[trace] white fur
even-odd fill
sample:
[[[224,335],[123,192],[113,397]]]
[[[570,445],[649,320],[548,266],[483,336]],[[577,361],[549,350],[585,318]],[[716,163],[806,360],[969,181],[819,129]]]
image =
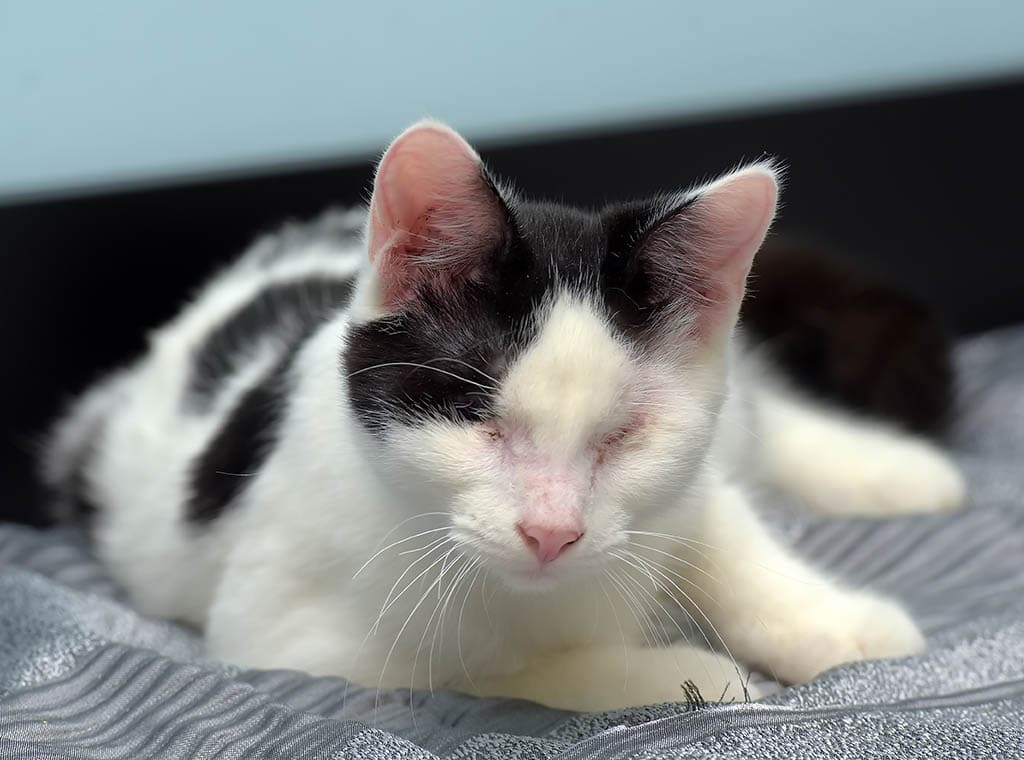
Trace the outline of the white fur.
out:
[[[918,653],[924,640],[899,606],[872,594],[837,584],[795,557],[774,539],[748,503],[746,482],[755,472],[824,511],[886,513],[953,508],[963,499],[963,484],[953,465],[932,446],[863,420],[850,419],[802,401],[778,384],[748,383],[743,352],[725,340],[679,344],[661,358],[643,355],[614,336],[593,306],[570,292],[556,294],[539,317],[538,337],[509,370],[501,386],[498,421],[481,426],[437,421],[394,429],[383,444],[363,428],[348,405],[338,361],[352,323],[373,316],[375,272],[364,269],[353,308],[327,323],[302,347],[294,365],[294,390],[279,443],[257,474],[237,473],[248,480],[237,503],[208,527],[183,521],[188,466],[204,449],[233,403],[282,354],[283,346],[259,345],[204,415],[183,415],[179,407],[193,349],[206,333],[265,284],[317,271],[345,275],[365,266],[366,252],[318,244],[265,267],[254,253],[216,278],[177,320],[153,334],[145,358],[87,395],[57,430],[45,472],[58,483],[94,420],[106,419],[87,479],[92,498],[103,508],[96,525],[97,551],[142,610],[204,625],[211,654],[235,663],[347,676],[369,686],[442,687],[527,698],[569,709],[600,709],[683,698],[682,681],[693,680],[707,697],[742,697],[744,674],[732,659],[799,682],[843,661]],[[585,536],[558,560],[540,569],[515,532],[517,518],[532,509],[555,521],[574,514],[585,522]],[[688,632],[695,647],[669,641]]]

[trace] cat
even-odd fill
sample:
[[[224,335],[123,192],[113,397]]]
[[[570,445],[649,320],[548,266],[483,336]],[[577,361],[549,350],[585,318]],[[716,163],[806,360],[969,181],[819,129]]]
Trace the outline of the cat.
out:
[[[844,414],[800,397],[744,339],[736,324],[748,271],[775,215],[780,171],[771,161],[750,164],[688,191],[592,211],[524,199],[494,178],[465,139],[442,123],[423,120],[396,137],[378,164],[368,211],[333,212],[316,224],[264,239],[212,279],[174,320],[151,334],[145,355],[88,390],[56,425],[41,468],[60,512],[87,511],[98,554],[142,611],[202,626],[210,655],[238,665],[336,675],[370,687],[441,688],[524,699],[578,711],[682,700],[685,680],[709,697],[744,699],[750,666],[795,684],[843,662],[918,654],[926,644],[914,622],[896,601],[827,578],[780,543],[756,513],[751,496],[768,484],[823,513],[886,515],[956,509],[964,500],[965,484],[955,465],[935,445],[876,421]]]

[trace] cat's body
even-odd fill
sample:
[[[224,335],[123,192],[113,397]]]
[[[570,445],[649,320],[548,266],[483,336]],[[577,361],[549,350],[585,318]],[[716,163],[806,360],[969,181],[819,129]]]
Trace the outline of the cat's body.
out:
[[[67,504],[89,501],[98,553],[142,609],[204,626],[212,655],[243,664],[343,675],[370,686],[452,687],[584,710],[682,698],[681,683],[690,678],[708,695],[742,694],[742,677],[730,657],[795,682],[845,660],[913,653],[924,645],[911,620],[892,602],[829,582],[777,544],[748,505],[746,494],[763,482],[785,489],[822,511],[887,513],[954,508],[964,495],[956,469],[930,444],[801,401],[731,334],[746,272],[774,211],[774,174],[764,166],[744,170],[688,195],[593,214],[519,201],[493,187],[470,148],[446,128],[427,123],[399,137],[381,163],[364,244],[361,211],[331,216],[302,233],[264,241],[213,280],[177,319],[152,335],[147,356],[90,391],[58,427],[45,463],[45,477]],[[691,619],[690,639],[729,655],[668,643],[674,619]]]

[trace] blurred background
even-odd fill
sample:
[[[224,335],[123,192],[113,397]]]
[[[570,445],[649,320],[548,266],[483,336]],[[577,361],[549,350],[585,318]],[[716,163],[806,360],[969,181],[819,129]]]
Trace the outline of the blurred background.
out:
[[[0,336],[4,413],[0,417],[0,515],[31,516],[31,458],[40,433],[63,401],[102,371],[141,348],[144,331],[169,317],[212,268],[238,254],[253,237],[283,220],[366,199],[374,158],[397,131],[424,114],[446,120],[475,142],[490,166],[528,193],[588,205],[685,186],[746,159],[775,154],[790,168],[778,231],[828,247],[933,306],[956,333],[972,332],[1024,320],[1024,249],[1019,228],[1024,196],[1024,3],[1015,0],[708,3],[669,0],[632,2],[298,2],[289,3],[0,0]]]

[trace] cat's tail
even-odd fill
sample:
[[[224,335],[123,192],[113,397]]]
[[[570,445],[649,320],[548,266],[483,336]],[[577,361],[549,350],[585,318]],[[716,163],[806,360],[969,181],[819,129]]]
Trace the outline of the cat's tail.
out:
[[[97,510],[90,486],[90,474],[103,440],[103,430],[105,422],[119,402],[127,371],[114,373],[75,400],[66,410],[53,427],[41,453],[39,473],[44,492],[42,499],[46,516],[51,521],[86,520]]]
[[[910,297],[853,266],[820,250],[784,240],[770,240],[755,259],[749,294],[741,311],[746,333],[762,346],[782,369],[810,392],[858,411],[890,419],[915,432],[938,432],[948,418],[954,398],[951,338],[936,315]]]

